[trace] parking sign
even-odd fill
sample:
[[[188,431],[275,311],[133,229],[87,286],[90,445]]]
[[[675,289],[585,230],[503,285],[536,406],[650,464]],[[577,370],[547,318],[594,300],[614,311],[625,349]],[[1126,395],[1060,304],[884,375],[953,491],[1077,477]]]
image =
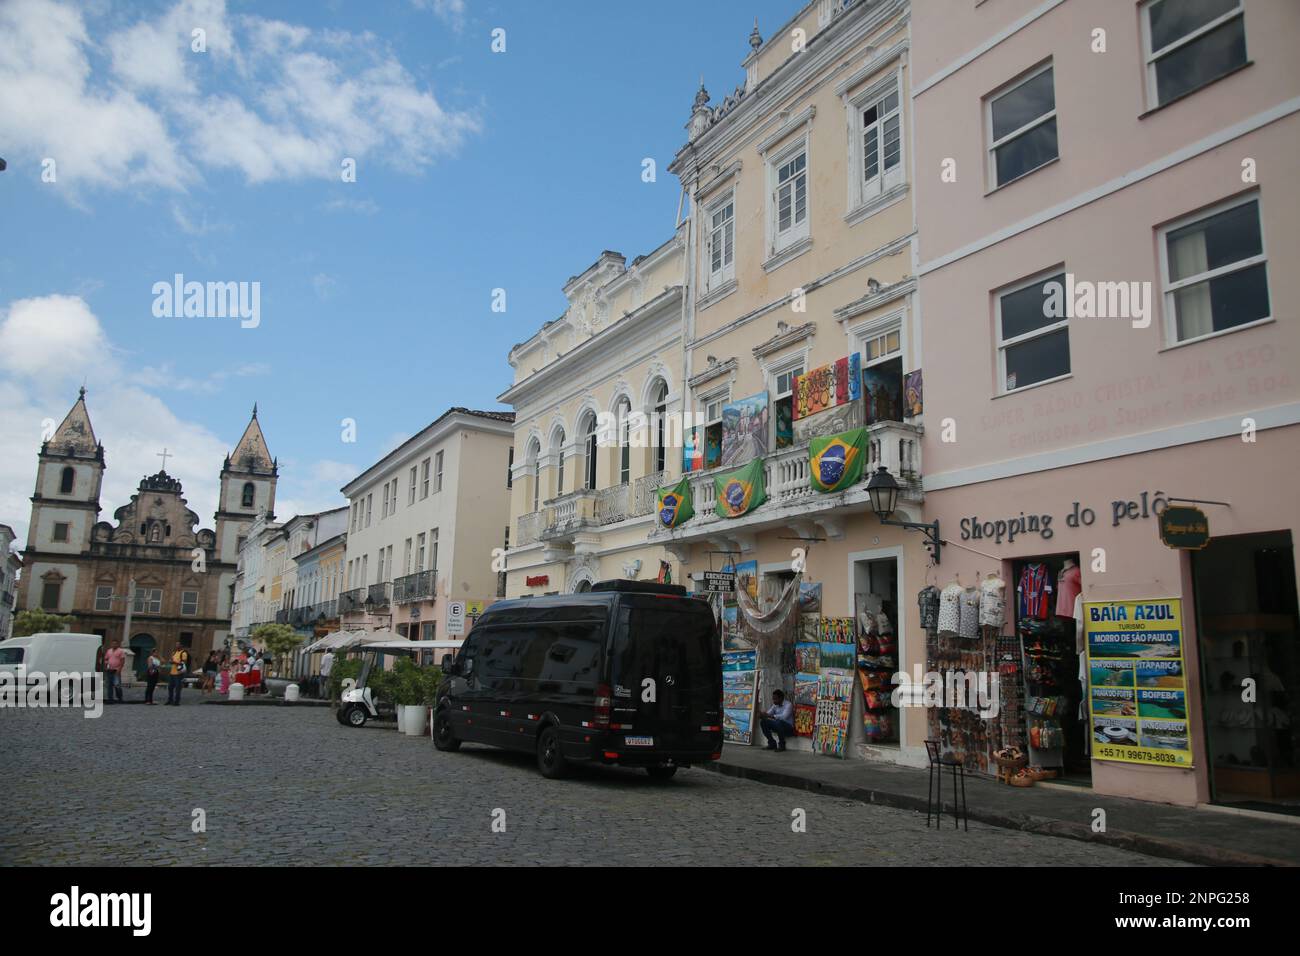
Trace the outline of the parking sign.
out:
[[[460,601],[449,601],[447,607],[447,630],[448,636],[459,636],[464,634],[466,610],[464,602]]]

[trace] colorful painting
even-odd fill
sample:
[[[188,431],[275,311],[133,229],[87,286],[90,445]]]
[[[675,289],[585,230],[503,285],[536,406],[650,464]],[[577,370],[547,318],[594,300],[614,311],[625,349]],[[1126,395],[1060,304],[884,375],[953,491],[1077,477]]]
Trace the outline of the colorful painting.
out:
[[[865,426],[864,405],[861,398],[798,420],[794,422],[794,442],[800,445],[816,437],[822,437],[847,432]]]
[[[801,582],[799,586],[799,614],[820,614],[822,606],[822,583]]]
[[[775,438],[775,444],[778,449],[792,446],[794,442],[793,419],[792,415],[793,409],[793,401],[791,397],[774,402]]]
[[[752,744],[754,723],[754,708],[758,687],[757,651],[751,650],[724,652],[722,656],[723,690],[723,741],[748,745]]]
[[[795,377],[793,389],[792,417],[795,422],[830,408],[853,401],[860,397],[860,355],[856,353],[832,363],[815,368]]]
[[[744,587],[752,600],[757,601],[758,585],[758,564],[756,560],[752,560],[735,564],[728,563],[721,570],[735,575],[737,586]]]
[[[732,603],[724,605],[722,613],[723,651],[750,649],[754,645],[743,636],[740,626],[738,605]]]
[[[812,737],[815,731],[816,715],[816,709],[815,704],[795,704],[795,735],[801,737]]]
[[[722,416],[721,465],[732,466],[745,464],[760,458],[767,453],[769,421],[768,392],[764,392],[723,405]]]
[[[705,427],[704,434],[704,468],[709,469],[717,466],[721,463],[722,447],[722,428],[721,423]]]
[[[701,437],[703,429],[698,426],[686,430],[683,436],[683,472],[688,473],[704,469],[704,452]]]
[[[905,413],[906,417],[919,417],[923,412],[923,394],[922,371],[918,369],[907,373],[904,378],[904,391]]]
[[[898,358],[862,369],[862,384],[865,407],[865,424],[870,425],[884,421],[902,422],[904,417],[902,359]]]
[[[721,518],[732,518],[739,517],[760,506],[766,501],[765,478],[762,458],[756,458],[744,467],[713,477],[715,496],[715,513]]]
[[[847,749],[853,680],[853,670],[830,669],[822,671],[818,685],[813,742],[813,752],[845,758]]]

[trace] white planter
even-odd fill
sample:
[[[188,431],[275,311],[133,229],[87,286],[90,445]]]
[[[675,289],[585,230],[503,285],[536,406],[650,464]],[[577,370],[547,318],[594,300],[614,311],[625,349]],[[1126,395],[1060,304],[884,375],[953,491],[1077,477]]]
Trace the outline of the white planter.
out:
[[[397,726],[397,730],[399,734],[404,734],[406,729],[406,719],[407,705],[396,705],[395,710]]]
[[[405,717],[405,725],[402,730],[407,736],[422,736],[425,731],[425,726],[428,719],[428,708],[423,705],[408,705],[401,708]]]

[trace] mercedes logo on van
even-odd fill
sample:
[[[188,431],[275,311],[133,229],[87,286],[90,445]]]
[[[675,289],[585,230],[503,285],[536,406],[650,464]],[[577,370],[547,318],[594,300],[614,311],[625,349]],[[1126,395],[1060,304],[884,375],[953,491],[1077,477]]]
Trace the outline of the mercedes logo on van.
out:
[[[675,681],[674,676],[670,674],[665,676],[664,680],[666,685],[670,686],[674,685]]]

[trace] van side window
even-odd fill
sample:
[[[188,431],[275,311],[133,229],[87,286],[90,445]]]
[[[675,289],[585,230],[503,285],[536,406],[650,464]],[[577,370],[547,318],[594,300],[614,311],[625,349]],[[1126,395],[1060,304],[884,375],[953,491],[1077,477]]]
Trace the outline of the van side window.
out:
[[[516,646],[518,634],[509,629],[493,629],[483,636],[479,642],[476,666],[479,670],[478,675],[480,680],[487,681],[509,680],[513,677],[516,660]]]
[[[595,684],[600,676],[603,642],[603,629],[600,625],[581,623],[556,624],[548,629],[550,638],[542,669],[541,679],[545,682]]]

